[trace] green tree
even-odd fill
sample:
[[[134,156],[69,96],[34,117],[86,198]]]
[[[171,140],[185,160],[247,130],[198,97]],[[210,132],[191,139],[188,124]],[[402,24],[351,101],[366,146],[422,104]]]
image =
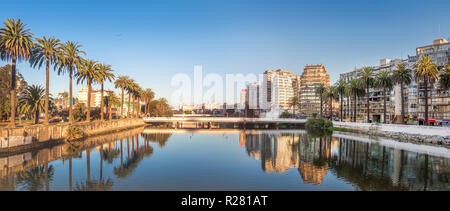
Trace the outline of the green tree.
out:
[[[366,91],[366,95],[367,111],[367,121],[369,124],[370,120],[370,88],[373,86],[374,82],[375,75],[372,68],[370,67],[364,67],[362,68],[361,77],[364,81],[364,83]]]
[[[90,112],[91,114],[91,100],[92,84],[98,77],[98,69],[97,62],[92,60],[84,60],[80,69],[77,73],[76,75],[77,79],[77,84],[86,82],[88,88],[87,97],[87,117],[86,119],[89,123],[91,118]]]
[[[339,105],[340,111],[340,116],[339,118],[342,123],[343,119],[343,101],[345,94],[346,96],[346,91],[347,83],[342,79],[340,80],[339,80],[335,86],[336,87],[336,91],[339,96],[340,100],[340,107]]]
[[[30,59],[30,65],[34,68],[39,67],[37,68],[41,68],[45,61],[46,73],[46,81],[45,96],[46,94],[45,101],[45,113],[44,124],[49,124],[49,98],[50,76],[49,69],[51,64],[54,65],[57,61],[57,56],[60,50],[60,40],[53,37],[49,38],[45,37],[41,38],[37,38],[35,44],[32,49],[32,53]]]
[[[73,77],[81,68],[84,59],[80,56],[87,54],[81,50],[82,45],[81,45],[76,42],[70,41],[61,44],[61,50],[58,56],[58,62],[56,66],[58,70],[58,74],[69,73],[69,123],[73,123],[72,105],[73,105],[72,98],[73,100],[72,87],[72,81]]]
[[[109,120],[112,120],[112,108],[120,106],[120,99],[113,93],[109,93],[108,95],[103,98],[103,102],[107,109],[109,114]]]
[[[116,89],[119,88],[121,88],[121,118],[123,118],[124,114],[123,115],[124,98],[125,93],[124,92],[127,86],[127,83],[130,78],[127,76],[118,76],[114,83]]]
[[[404,118],[405,116],[405,111],[404,92],[404,86],[406,86],[410,85],[412,81],[412,77],[411,70],[406,68],[406,65],[402,63],[401,63],[397,65],[395,70],[394,71],[393,78],[394,82],[399,84],[401,88],[401,121],[403,125],[405,122]]]
[[[349,91],[353,98],[354,105],[353,106],[353,122],[356,122],[356,118],[357,116],[356,112],[357,98],[365,95],[364,85],[362,80],[358,79],[354,79],[350,81],[349,86]]]
[[[63,98],[64,103],[62,104],[64,105],[63,109],[66,109],[67,107],[68,93],[69,92],[61,92],[63,93],[58,93],[59,96]]]
[[[127,92],[128,96],[128,105],[127,118],[131,118],[131,103],[132,95],[133,93],[136,88],[136,83],[134,79],[128,79],[126,83],[126,87],[125,88]]]
[[[323,117],[323,95],[325,91],[326,88],[325,88],[324,84],[320,84],[319,86],[315,88],[315,94],[319,96],[320,100],[320,117]]]
[[[101,84],[101,99],[103,99],[104,99],[104,82],[107,81],[111,82],[113,81],[115,77],[112,70],[111,65],[103,64],[97,64],[98,72],[96,80],[96,83]],[[104,104],[103,100],[101,102],[100,108],[101,112],[101,121],[104,121]]]
[[[39,123],[39,114],[45,111],[45,89],[38,85],[33,85],[26,87],[22,92],[19,97],[18,104],[18,108],[21,113],[28,114],[33,114],[34,121],[35,125]],[[52,99],[50,97],[48,102],[52,103]]]
[[[386,112],[386,93],[391,90],[394,84],[392,76],[388,71],[382,71],[376,76],[375,83],[376,87],[384,89],[383,90],[383,94],[384,106],[383,115],[385,125],[387,123]]]
[[[146,116],[150,111],[149,110],[149,106],[150,102],[154,99],[154,92],[149,88],[148,88],[144,91],[143,95],[143,99],[146,105],[145,106],[145,112]]]
[[[439,83],[441,88],[444,89],[449,89],[450,87],[450,63],[443,68],[444,72],[440,74],[439,79]]]
[[[293,113],[293,118],[295,118],[295,109],[300,106],[298,105],[300,104],[298,96],[293,96],[295,97],[290,98],[289,102],[289,106],[292,107]]]
[[[27,28],[26,30],[26,25],[19,20],[11,19],[7,19],[4,23],[4,28],[0,28],[0,55],[1,59],[7,61],[7,62],[12,61],[11,84],[10,94],[11,110],[11,118],[10,125],[13,129],[15,126],[16,94],[16,63],[19,61],[24,60],[24,61],[28,60],[30,56],[33,43],[33,34]]]
[[[428,94],[428,84],[433,82],[434,80],[438,78],[438,75],[439,71],[437,65],[433,63],[432,58],[431,56],[425,56],[423,57],[422,57],[416,62],[415,67],[416,69],[415,78],[418,82],[423,81],[424,85],[425,114],[424,113],[425,121],[425,125],[428,125]]]
[[[325,98],[327,98],[330,104],[330,115],[331,121],[333,118],[333,100],[339,99],[338,98],[338,94],[336,88],[333,86],[331,86],[326,88],[324,94],[323,94]]]
[[[140,112],[140,104],[141,98],[143,95],[143,91],[141,87],[136,83],[136,85],[133,91],[133,97],[135,102],[133,103],[134,105],[134,110],[135,118],[139,118]]]

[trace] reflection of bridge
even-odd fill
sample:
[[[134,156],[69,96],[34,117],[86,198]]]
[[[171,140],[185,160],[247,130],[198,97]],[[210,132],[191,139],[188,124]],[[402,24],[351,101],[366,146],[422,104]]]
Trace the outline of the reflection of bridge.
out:
[[[272,118],[251,118],[229,117],[207,117],[187,116],[181,117],[150,117],[144,118],[144,122],[149,123],[172,123],[179,127],[184,123],[195,123],[204,124],[206,123],[209,129],[213,123],[219,124],[224,123],[233,124],[237,124],[244,127],[249,126],[255,125],[262,126],[266,128],[270,128],[277,127],[278,124],[303,125],[306,123],[306,119],[284,119],[276,118],[278,119]]]

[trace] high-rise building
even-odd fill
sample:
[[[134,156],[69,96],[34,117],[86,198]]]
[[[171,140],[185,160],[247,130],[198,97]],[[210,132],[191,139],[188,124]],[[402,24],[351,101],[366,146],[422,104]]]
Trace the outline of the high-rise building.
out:
[[[269,109],[273,108],[286,109],[290,108],[289,103],[290,99],[294,96],[299,96],[300,77],[286,70],[279,69],[275,71],[271,70],[265,71],[264,74],[261,92],[261,98],[260,105],[262,109]]]
[[[253,82],[255,83],[250,83],[248,86],[248,97],[249,109],[261,109],[261,100],[262,100],[260,92],[261,88],[261,83],[259,82]]]
[[[330,77],[323,65],[308,65],[304,67],[304,71],[300,77],[300,98],[299,96],[300,104],[300,110],[303,115],[310,116],[314,114],[320,114],[320,96],[317,95],[315,91],[317,87],[319,87],[321,83],[326,87],[330,87]]]

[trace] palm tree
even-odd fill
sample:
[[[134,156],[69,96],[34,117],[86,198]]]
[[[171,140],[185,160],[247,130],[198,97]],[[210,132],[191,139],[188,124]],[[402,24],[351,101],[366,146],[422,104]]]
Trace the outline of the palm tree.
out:
[[[73,97],[72,92],[72,81],[73,75],[77,73],[77,70],[80,70],[84,59],[81,56],[81,54],[85,55],[86,53],[84,51],[80,50],[82,46],[76,42],[70,41],[61,44],[61,51],[58,55],[58,62],[56,66],[54,66],[58,68],[58,74],[67,73],[69,74],[69,123],[73,123],[72,107],[73,103],[72,101]]]
[[[330,105],[330,115],[331,121],[333,118],[333,100],[337,99],[338,97],[337,91],[335,87],[333,86],[329,86],[331,87],[327,87],[324,93],[324,96],[329,99]]]
[[[135,113],[135,117],[138,118],[139,118],[140,110],[140,102],[143,95],[143,91],[141,87],[137,84],[134,90],[133,91],[133,95],[136,103],[134,103],[135,105],[134,109]]]
[[[418,81],[422,80],[424,82],[424,86],[425,110],[425,125],[428,125],[428,83],[438,78],[438,73],[439,73],[437,65],[433,63],[432,58],[431,56],[425,56],[423,57],[422,57],[416,62],[415,67],[416,68],[415,79]]]
[[[33,34],[29,30],[25,28],[27,26],[19,20],[11,19],[7,19],[4,23],[4,28],[0,28],[0,55],[1,59],[7,61],[7,62],[12,61],[11,87],[10,91],[11,109],[11,118],[10,125],[13,129],[15,126],[15,112],[16,108],[15,104],[16,92],[16,65],[17,61],[28,60],[30,55],[33,44]]]
[[[98,72],[96,80],[96,83],[101,84],[101,99],[105,98],[104,97],[104,82],[107,81],[112,82],[112,80],[114,80],[115,75],[114,77],[113,71],[110,65],[104,64],[97,64]],[[104,121],[104,104],[102,99],[101,101],[101,106],[100,104],[101,112],[101,121]]]
[[[83,83],[86,82],[87,84],[88,91],[87,96],[87,112],[86,121],[90,122],[91,99],[92,86],[92,82],[96,82],[95,81],[98,77],[98,69],[97,62],[92,60],[85,60],[82,64],[82,66],[76,75],[77,79],[77,84]]]
[[[443,68],[444,72],[440,74],[439,81],[440,87],[443,89],[449,89],[450,87],[450,64],[449,64]]]
[[[320,84],[315,90],[315,94],[319,96],[320,100],[320,117],[323,117],[323,95],[325,91],[326,88],[325,88],[324,84]]]
[[[21,113],[32,114],[33,114],[34,122],[36,124],[40,123],[39,122],[39,115],[40,113],[45,111],[45,89],[38,85],[33,85],[26,87],[21,93],[18,102],[18,107]],[[50,97],[50,104],[51,102],[52,101]]]
[[[49,122],[49,76],[49,72],[50,64],[55,64],[57,59],[57,55],[60,50],[60,40],[53,37],[49,38],[45,37],[41,38],[37,38],[35,44],[32,49],[32,53],[30,59],[30,64],[34,69],[37,65],[40,69],[45,61],[46,69],[46,85],[45,96],[46,94],[45,101],[45,113],[44,124],[48,124]]]
[[[340,116],[339,118],[342,123],[343,119],[343,99],[346,93],[346,90],[347,84],[342,78],[341,81],[340,79],[336,85],[335,84],[336,91],[339,96],[340,100]]]
[[[291,98],[290,97],[289,106],[292,107],[293,113],[293,118],[295,118],[295,111],[296,107],[298,107],[300,103],[299,100],[298,96],[295,96]]]
[[[371,67],[364,67],[362,68],[361,77],[363,78],[365,85],[366,91],[367,109],[367,121],[369,124],[370,120],[370,94],[369,90],[373,85],[373,81],[375,76]]]
[[[145,106],[145,114],[146,116],[149,112],[149,108],[150,108],[149,106],[150,102],[154,99],[155,95],[154,97],[154,92],[149,88],[148,88],[144,91],[143,96],[143,100],[144,100],[146,105]]]
[[[383,89],[384,107],[383,113],[384,123],[385,124],[387,123],[386,119],[386,92],[391,90],[394,84],[391,74],[387,71],[382,71],[377,75],[375,80],[375,84],[378,88],[382,88]]]
[[[362,80],[354,79],[350,81],[349,85],[349,89],[350,93],[353,97],[354,104],[353,107],[353,122],[356,122],[356,111],[357,97],[364,96],[365,94],[363,82]]]
[[[103,98],[104,104],[107,108],[109,115],[109,120],[112,120],[112,107],[119,106],[120,106],[120,99],[113,93],[109,93],[108,95]]]
[[[404,119],[405,115],[404,91],[404,87],[405,85],[407,86],[411,84],[412,80],[411,70],[406,68],[405,64],[401,63],[400,64],[399,63],[394,71],[393,76],[393,78],[394,82],[400,84],[401,96],[401,121],[403,125],[405,123]]]
[[[128,97],[128,103],[127,118],[131,118],[131,101],[132,95],[136,87],[136,84],[134,79],[128,79],[126,83],[126,87],[125,88],[129,96]]]
[[[127,88],[127,83],[129,79],[129,77],[127,76],[118,76],[114,83],[116,89],[119,88],[121,88],[122,93],[121,98],[121,118],[123,118],[123,113],[124,97],[124,93],[126,86]]]

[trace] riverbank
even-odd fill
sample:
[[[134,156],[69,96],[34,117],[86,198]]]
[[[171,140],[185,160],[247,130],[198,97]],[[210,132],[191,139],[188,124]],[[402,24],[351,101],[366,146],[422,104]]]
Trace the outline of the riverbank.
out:
[[[341,128],[345,128],[347,131],[360,134],[366,134],[372,136],[377,136],[389,138],[397,140],[397,141],[406,142],[433,144],[439,145],[450,146],[450,128],[444,127],[425,126],[407,125],[385,124],[372,124],[364,123],[342,122],[333,122],[333,126]]]
[[[70,125],[76,127],[83,131],[85,137],[88,137],[106,134],[134,128],[142,126],[145,124],[141,119],[121,119],[119,120],[106,121],[80,122],[71,124],[66,123],[47,125],[39,125],[27,126],[19,128],[0,128],[0,155],[21,152],[33,149],[37,149],[42,147],[49,146],[63,142],[67,136],[67,129]]]

